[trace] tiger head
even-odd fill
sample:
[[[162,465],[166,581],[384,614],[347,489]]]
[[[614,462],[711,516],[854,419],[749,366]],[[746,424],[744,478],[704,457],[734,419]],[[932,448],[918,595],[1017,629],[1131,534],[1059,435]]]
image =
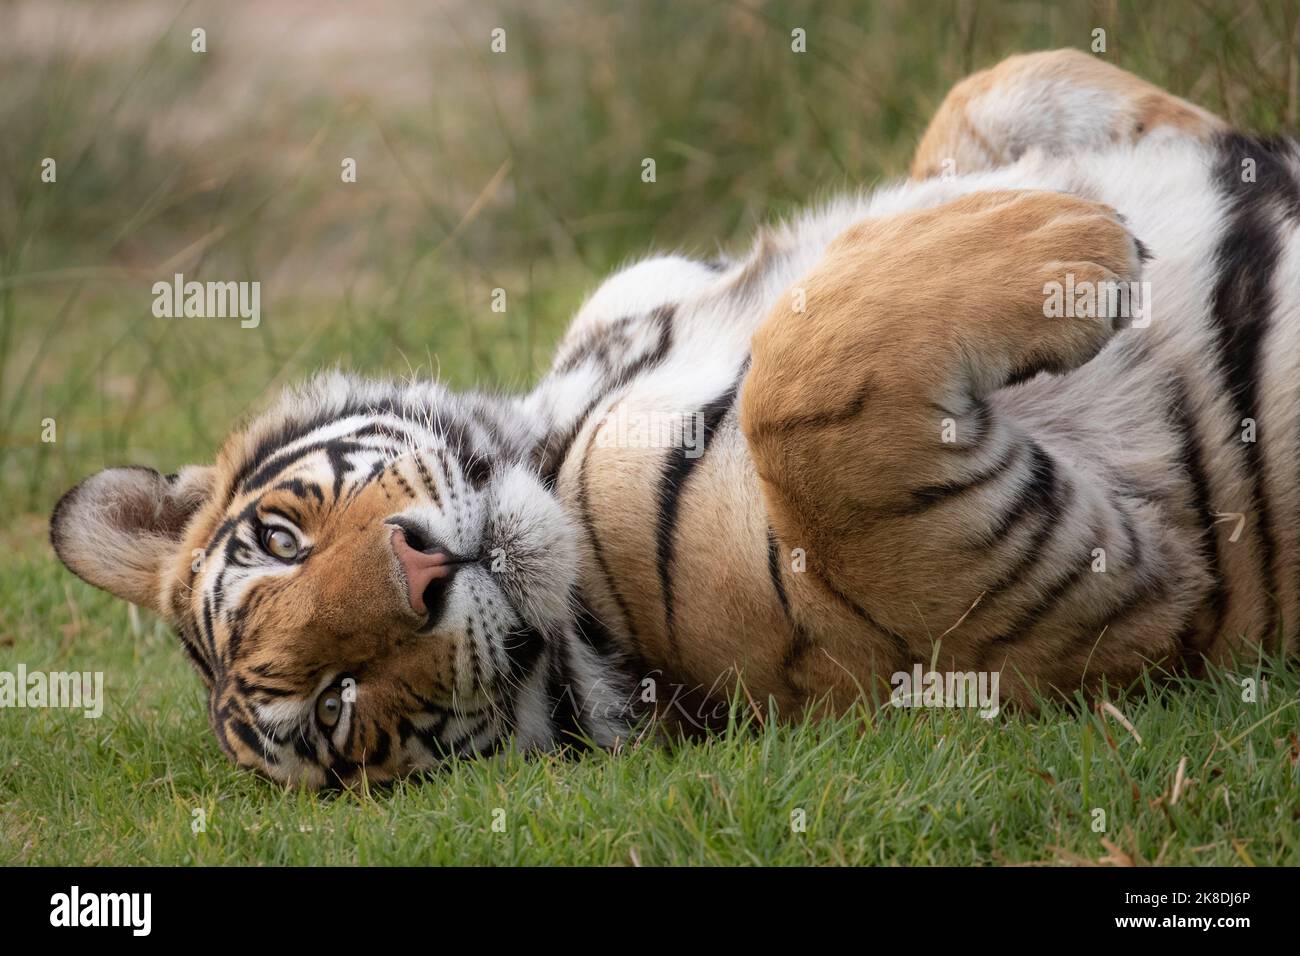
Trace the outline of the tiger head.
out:
[[[609,746],[627,727],[617,667],[575,597],[581,551],[575,524],[530,462],[542,429],[528,419],[523,403],[475,393],[456,395],[435,384],[377,385],[332,372],[287,393],[270,410],[232,434],[211,466],[189,466],[168,477],[146,468],[110,468],[91,476],[62,497],[51,518],[51,541],[62,562],[89,583],[156,612],[174,629],[209,690],[209,717],[221,747],[237,762],[282,781],[319,786],[386,780],[437,764],[450,754],[491,752],[509,740],[528,749],[572,741]]]

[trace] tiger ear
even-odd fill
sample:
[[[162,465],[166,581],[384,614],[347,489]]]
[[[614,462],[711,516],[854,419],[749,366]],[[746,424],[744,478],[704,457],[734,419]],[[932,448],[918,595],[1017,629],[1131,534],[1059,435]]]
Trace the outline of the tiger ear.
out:
[[[177,475],[166,476],[144,467],[109,468],[94,474],[66,493],[56,505],[50,521],[50,540],[57,555],[68,568],[88,583],[137,605],[160,612],[162,571],[174,558],[186,524],[213,491],[215,468],[188,466]]]

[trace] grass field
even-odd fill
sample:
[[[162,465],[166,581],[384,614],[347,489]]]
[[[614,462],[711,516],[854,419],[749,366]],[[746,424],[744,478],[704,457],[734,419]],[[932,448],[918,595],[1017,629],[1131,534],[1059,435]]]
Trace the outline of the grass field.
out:
[[[1049,703],[1037,717],[922,711],[850,714],[838,722],[760,726],[744,714],[730,733],[708,741],[572,760],[512,757],[455,764],[435,778],[387,792],[321,797],[283,790],[228,766],[206,724],[200,683],[162,626],[72,578],[49,553],[45,518],[57,495],[96,467],[131,462],[167,470],[212,456],[232,421],[321,364],[392,374],[434,370],[452,385],[528,386],[584,293],[612,266],[652,248],[735,246],[758,224],[829,191],[898,173],[943,92],[964,74],[1018,50],[1091,45],[1094,28],[1106,29],[1108,58],[1254,129],[1295,126],[1300,93],[1298,3],[824,3],[502,4],[327,3],[181,4],[149,3],[0,2],[0,411],[0,669],[104,671],[107,701],[102,719],[49,710],[0,710],[0,863],[705,863],[1033,863],[1300,864],[1300,675],[1259,660],[1207,678],[1112,695],[1115,712]],[[263,322],[154,318],[150,287],[180,271],[188,278],[261,280]],[[1267,695],[1244,701],[1243,678],[1267,680]],[[489,52],[490,30],[507,29],[507,52]],[[808,53],[791,53],[790,30],[806,29]],[[191,29],[206,29],[207,53],[191,53]],[[357,183],[341,182],[340,162],[357,159]],[[642,158],[656,158],[657,182],[641,182]],[[44,158],[57,160],[57,181],[41,182]],[[492,289],[507,290],[507,311],[491,310]]]

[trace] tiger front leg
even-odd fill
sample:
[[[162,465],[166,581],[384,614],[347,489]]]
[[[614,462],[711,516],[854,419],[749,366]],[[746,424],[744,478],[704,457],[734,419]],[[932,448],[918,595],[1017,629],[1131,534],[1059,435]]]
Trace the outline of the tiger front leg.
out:
[[[1131,511],[1093,476],[985,401],[989,394],[1040,370],[1066,372],[1092,359],[1124,322],[1113,315],[1052,319],[1044,306],[1051,283],[1131,282],[1140,274],[1139,246],[1110,208],[1067,195],[1044,192],[975,193],[939,207],[857,224],[834,242],[817,266],[786,292],[754,336],[752,365],[741,398],[741,417],[774,530],[785,547],[804,549],[810,578],[836,599],[859,606],[884,646],[904,647],[913,661],[929,661],[934,641],[947,633],[943,659],[958,667],[1006,665],[1029,673],[1033,682],[1063,683],[1081,668],[1080,635],[1136,599],[1149,582],[1154,554],[1138,559],[1151,515]],[[1075,643],[1044,662],[1041,640],[1026,651],[1018,639],[1041,627]],[[1117,554],[1115,573],[1084,580],[1090,553],[1103,543]],[[1061,613],[1088,608],[1097,621],[1065,623]],[[1123,670],[1108,644],[1101,663]]]

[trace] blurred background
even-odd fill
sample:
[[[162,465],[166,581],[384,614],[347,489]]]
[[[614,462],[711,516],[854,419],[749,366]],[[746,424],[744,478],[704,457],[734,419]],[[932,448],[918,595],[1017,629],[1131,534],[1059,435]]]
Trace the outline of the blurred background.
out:
[[[43,519],[57,495],[96,467],[130,461],[166,470],[212,456],[234,419],[261,406],[277,388],[325,364],[395,375],[433,371],[452,384],[523,388],[540,373],[564,324],[594,283],[621,262],[657,247],[704,254],[741,245],[756,225],[831,191],[899,174],[934,108],[954,81],[1013,52],[1065,46],[1089,49],[1095,28],[1106,30],[1106,58],[1248,126],[1267,131],[1296,123],[1300,19],[1297,2],[1086,3],[868,0],[800,2],[539,2],[267,0],[240,2],[0,0],[0,503],[5,561],[29,554],[47,575]],[[235,319],[155,318],[151,285],[178,272],[193,280],[260,280],[262,324],[246,330]],[[341,181],[343,159],[356,159],[357,182]],[[492,289],[506,289],[506,312],[492,311]],[[656,160],[656,182],[641,181],[644,158]],[[192,52],[193,29],[205,30],[206,53]],[[806,53],[791,51],[795,28],[806,31]],[[57,181],[40,179],[46,157],[56,160]],[[491,50],[495,28],[505,30],[505,52]]]

